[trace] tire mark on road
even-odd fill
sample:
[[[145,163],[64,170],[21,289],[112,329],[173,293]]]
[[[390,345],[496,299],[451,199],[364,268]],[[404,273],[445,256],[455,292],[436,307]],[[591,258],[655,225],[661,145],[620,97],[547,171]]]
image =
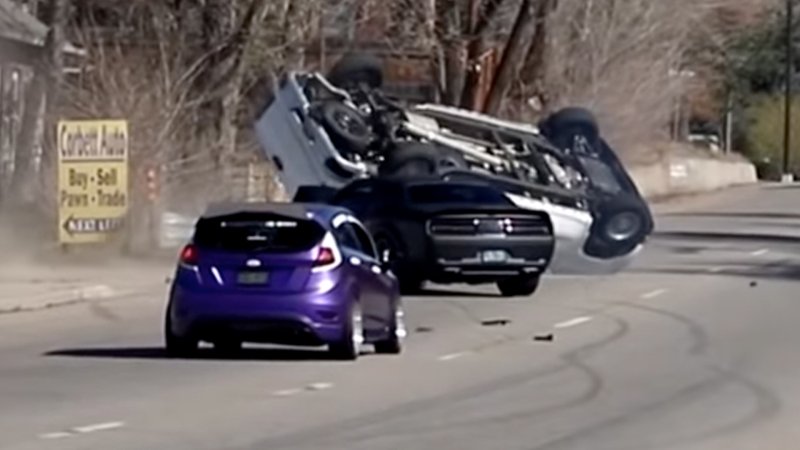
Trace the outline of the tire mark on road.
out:
[[[108,307],[101,304],[97,302],[89,302],[88,307],[91,313],[95,316],[104,320],[112,322],[117,322],[121,320],[121,317],[116,314]]]
[[[781,408],[781,402],[772,392],[755,382],[734,372],[711,363],[705,363],[706,368],[715,375],[705,380],[685,387],[668,397],[566,435],[529,450],[553,450],[572,447],[580,442],[584,442],[597,433],[606,432],[616,427],[628,424],[633,420],[640,420],[647,415],[666,408],[677,407],[688,402],[697,401],[704,395],[730,384],[739,385],[752,394],[755,400],[754,409],[743,417],[723,426],[677,438],[670,438],[667,442],[659,443],[647,442],[648,448],[674,448],[679,445],[694,444],[754,427],[777,414]],[[710,338],[702,326],[690,318],[674,312],[633,303],[619,302],[620,306],[646,311],[652,314],[677,322],[688,330],[692,342],[688,350],[689,354],[696,357],[705,355],[710,347]],[[617,445],[618,450],[637,450],[641,448],[641,443],[628,446]]]
[[[486,383],[437,396],[411,402],[363,417],[358,417],[337,422],[314,429],[268,439],[244,448],[279,448],[283,446],[289,446],[319,444],[320,448],[338,441],[346,441],[349,445],[374,439],[376,429],[385,427],[387,422],[398,420],[439,408],[443,405],[453,405],[518,387],[569,370],[576,370],[585,375],[587,379],[587,388],[578,395],[563,403],[523,413],[515,413],[509,416],[518,416],[527,420],[531,417],[580,406],[594,399],[602,390],[604,384],[601,376],[582,361],[627,335],[630,329],[629,324],[623,320],[603,314],[612,319],[616,326],[613,332],[599,340],[579,347],[563,355],[560,363],[530,371],[526,371]],[[417,433],[427,431],[440,431],[445,428],[467,426],[477,422],[482,423],[486,420],[478,420],[432,426],[403,428],[393,427],[389,434],[382,428],[378,437],[382,439],[396,435],[406,436],[410,433]],[[509,420],[506,416],[491,419],[496,421]]]

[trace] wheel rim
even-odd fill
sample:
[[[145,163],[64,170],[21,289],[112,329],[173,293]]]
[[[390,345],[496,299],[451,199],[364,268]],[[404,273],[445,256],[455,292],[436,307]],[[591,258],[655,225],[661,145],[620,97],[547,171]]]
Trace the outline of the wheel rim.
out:
[[[385,237],[381,236],[376,239],[376,246],[381,262],[385,263],[389,263],[395,255],[395,252],[392,243]]]
[[[335,122],[344,130],[351,135],[362,136],[366,134],[366,129],[350,114],[343,111],[337,111],[334,115]]]
[[[399,340],[404,339],[407,335],[407,328],[405,322],[405,315],[402,306],[398,306],[395,312],[395,337]]]
[[[606,225],[606,232],[609,238],[617,242],[624,241],[633,237],[643,228],[643,224],[639,215],[633,212],[626,211],[613,216]]]
[[[364,341],[363,315],[359,304],[354,304],[352,311],[352,331],[351,340],[355,353],[358,354]]]

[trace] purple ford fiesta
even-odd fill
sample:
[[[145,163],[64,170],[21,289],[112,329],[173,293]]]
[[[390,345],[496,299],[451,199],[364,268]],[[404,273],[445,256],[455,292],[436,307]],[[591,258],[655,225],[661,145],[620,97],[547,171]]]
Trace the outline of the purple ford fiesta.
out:
[[[400,353],[402,340],[406,333],[398,284],[394,275],[379,263],[372,239],[360,222],[346,209],[331,206],[293,203],[212,204],[197,222],[191,242],[182,250],[170,293],[165,322],[165,340],[168,353],[175,356],[189,356],[197,350],[200,341],[211,342],[218,351],[235,351],[245,342],[308,346],[327,346],[331,353],[342,359],[357,359],[363,343],[373,344],[377,353]]]

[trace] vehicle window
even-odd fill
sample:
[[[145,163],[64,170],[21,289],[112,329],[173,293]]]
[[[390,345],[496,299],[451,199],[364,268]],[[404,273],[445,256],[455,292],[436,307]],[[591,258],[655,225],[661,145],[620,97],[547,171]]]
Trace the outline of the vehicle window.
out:
[[[326,232],[317,222],[306,220],[297,220],[273,215],[257,214],[239,214],[216,218],[200,219],[196,225],[193,240],[194,244],[201,248],[219,250],[248,252],[253,251],[280,252],[292,252],[309,250],[319,243]]]
[[[358,240],[363,253],[371,257],[376,259],[378,258],[377,251],[375,247],[374,243],[369,233],[365,228],[358,224],[354,223],[350,223],[351,226]]]
[[[351,200],[356,198],[361,199],[368,197],[372,194],[374,190],[372,185],[362,184],[342,191],[337,196],[336,201],[338,202]]]
[[[488,187],[481,186],[460,184],[441,183],[439,184],[419,185],[413,186],[408,189],[408,194],[410,202],[419,204],[444,203],[485,204],[509,204],[509,200],[498,190]]]
[[[345,222],[334,229],[334,235],[341,246],[349,249],[358,251],[364,253],[357,235],[352,226],[349,222]]]
[[[361,185],[357,187],[343,191],[337,196],[334,202],[336,204],[347,208],[358,214],[359,210],[368,205],[372,198],[374,193],[374,189],[372,185]]]

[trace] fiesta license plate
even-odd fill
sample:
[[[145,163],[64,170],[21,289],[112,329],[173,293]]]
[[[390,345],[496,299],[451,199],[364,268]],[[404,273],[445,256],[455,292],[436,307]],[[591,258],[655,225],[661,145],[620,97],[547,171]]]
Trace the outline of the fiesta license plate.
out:
[[[482,262],[487,263],[505,263],[508,259],[508,253],[503,250],[489,250],[481,252],[480,257]]]
[[[239,284],[250,285],[260,285],[267,284],[269,280],[269,273],[262,271],[245,271],[238,274],[238,280]]]

